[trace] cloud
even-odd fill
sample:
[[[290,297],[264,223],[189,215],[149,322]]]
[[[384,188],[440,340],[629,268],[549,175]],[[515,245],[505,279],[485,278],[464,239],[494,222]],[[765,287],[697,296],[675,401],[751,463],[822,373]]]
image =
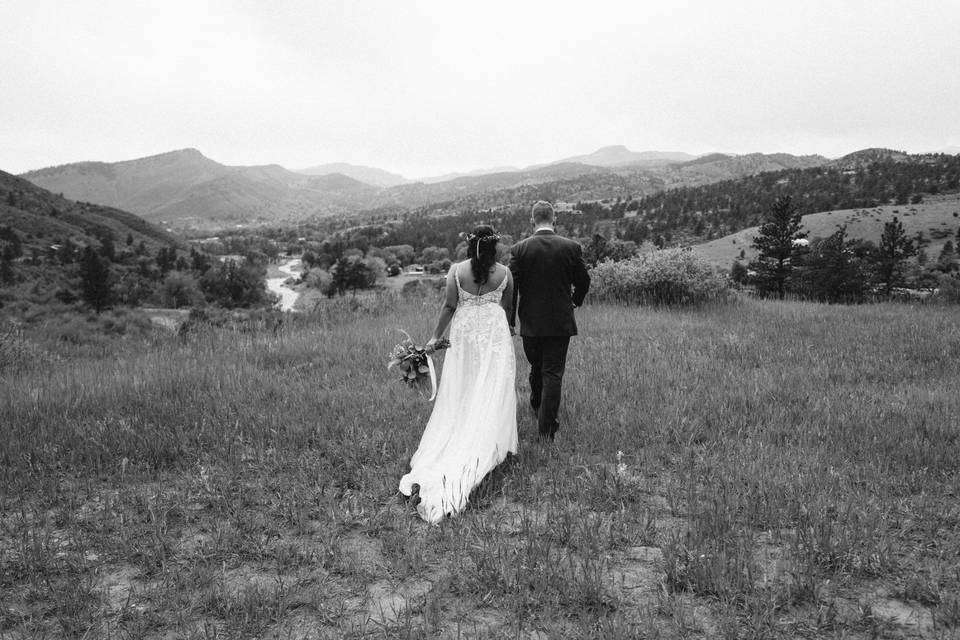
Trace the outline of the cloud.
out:
[[[17,171],[81,159],[119,160],[191,145],[230,165],[275,162],[294,167],[336,161],[370,164],[412,175],[508,164],[523,165],[586,152],[606,144],[695,152],[717,150],[842,154],[862,146],[896,146],[918,151],[959,141],[960,55],[954,36],[960,29],[960,5],[934,0],[923,4],[877,1],[787,3],[679,1],[652,6],[599,0],[592,2],[288,1],[62,2],[37,0],[27,3],[6,3],[0,10],[6,36],[1,40],[0,167]]]

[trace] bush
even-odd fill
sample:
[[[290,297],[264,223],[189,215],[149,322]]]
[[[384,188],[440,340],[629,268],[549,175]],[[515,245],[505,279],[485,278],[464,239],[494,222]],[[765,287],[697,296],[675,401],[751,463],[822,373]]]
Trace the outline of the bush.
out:
[[[641,304],[668,305],[697,305],[709,302],[726,300],[731,294],[728,281],[711,264],[688,248],[663,250],[636,256],[630,259],[617,262],[604,261],[591,270],[591,297],[595,300]]]
[[[204,301],[204,297],[195,279],[189,274],[171,270],[166,276],[164,282],[159,291],[159,297],[162,306],[176,309],[201,305]]]
[[[960,304],[960,276],[952,274],[944,274],[939,279],[938,288],[933,300],[939,302],[949,304]]]

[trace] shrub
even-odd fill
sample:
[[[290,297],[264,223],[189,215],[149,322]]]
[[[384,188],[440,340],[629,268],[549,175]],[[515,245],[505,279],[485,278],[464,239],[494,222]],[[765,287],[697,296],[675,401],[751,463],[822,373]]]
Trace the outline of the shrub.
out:
[[[164,282],[159,291],[159,298],[163,306],[178,309],[182,307],[188,307],[200,305],[204,302],[204,297],[196,281],[191,275],[176,271],[171,271],[166,276]]]
[[[935,301],[950,304],[960,304],[960,276],[953,274],[944,274],[939,279],[937,292],[934,297]]]
[[[599,264],[591,270],[591,298],[602,301],[663,305],[698,305],[708,302],[726,300],[731,293],[727,279],[702,257],[687,248],[662,250],[639,255],[619,262],[606,261]]]

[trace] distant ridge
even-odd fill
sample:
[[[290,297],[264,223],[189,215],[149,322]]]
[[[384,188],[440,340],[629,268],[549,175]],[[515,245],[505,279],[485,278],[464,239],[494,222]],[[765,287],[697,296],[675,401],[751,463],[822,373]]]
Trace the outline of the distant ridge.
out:
[[[75,200],[93,202],[128,211],[167,227],[218,228],[232,224],[270,224],[376,212],[402,212],[430,206],[445,211],[499,207],[526,203],[541,198],[570,202],[647,196],[667,189],[694,187],[787,169],[803,169],[832,164],[841,167],[856,167],[880,160],[913,158],[900,151],[885,149],[863,149],[835,161],[819,155],[798,156],[785,153],[709,154],[698,157],[680,152],[633,151],[622,145],[612,145],[584,155],[522,169],[507,167],[412,181],[384,170],[340,163],[308,168],[317,175],[291,171],[277,164],[253,166],[225,166],[205,156],[197,149],[189,148],[122,162],[81,162],[27,172],[21,176],[46,189]],[[370,181],[382,183],[401,179],[403,183],[380,187]],[[331,170],[341,168],[350,173]]]
[[[885,160],[903,161],[909,159],[910,155],[903,151],[895,150],[884,148],[868,148],[845,155],[833,162],[842,167],[853,166]]]
[[[523,170],[513,166],[501,166],[492,168],[478,169],[466,172],[455,172],[433,176],[429,176],[417,178],[414,182],[421,182],[427,184],[433,184],[455,180],[459,178],[480,176],[505,173],[518,172]]]
[[[356,181],[348,185],[346,175],[327,181],[290,171],[277,164],[233,167],[215,162],[196,149],[188,148],[142,158],[112,163],[84,162],[51,167],[25,173],[22,177],[41,187],[76,200],[84,200],[131,211],[149,220],[182,226],[221,226],[227,223],[260,223],[352,213],[369,205],[371,196],[380,189]]]
[[[339,174],[373,186],[382,187],[389,187],[413,182],[403,176],[377,168],[343,163],[330,163],[298,170],[297,173],[313,176],[322,176],[334,174]]]
[[[695,160],[696,156],[682,152],[667,152],[653,151],[633,152],[623,145],[614,145],[601,148],[590,154],[575,156],[563,159],[552,164],[572,162],[596,166],[612,167],[616,166],[633,165],[651,166]]]

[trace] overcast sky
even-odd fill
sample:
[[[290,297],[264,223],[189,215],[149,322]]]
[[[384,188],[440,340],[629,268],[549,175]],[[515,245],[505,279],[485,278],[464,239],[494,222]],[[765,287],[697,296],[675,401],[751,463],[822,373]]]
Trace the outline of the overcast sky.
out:
[[[833,157],[873,145],[919,152],[960,145],[960,0],[661,1],[656,3],[591,1],[244,0],[4,0],[0,5],[0,169],[13,173],[81,160],[120,161],[192,146],[220,163],[238,165],[277,163],[293,170],[332,161],[371,165],[413,177],[507,165],[527,166],[622,143],[633,150],[816,153]]]

